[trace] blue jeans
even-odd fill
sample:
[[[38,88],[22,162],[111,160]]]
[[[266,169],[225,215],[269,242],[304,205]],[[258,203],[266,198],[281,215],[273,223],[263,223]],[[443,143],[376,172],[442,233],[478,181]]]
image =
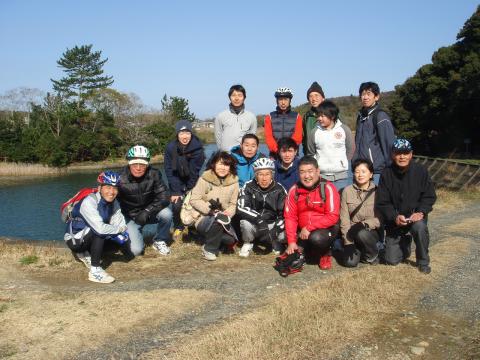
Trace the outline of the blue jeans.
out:
[[[156,216],[157,224],[157,229],[153,239],[155,241],[163,241],[168,242],[170,238],[170,230],[172,223],[173,214],[170,207],[166,207],[159,212]],[[144,226],[138,225],[135,221],[131,219],[127,219],[127,230],[129,234],[131,243],[131,250],[133,255],[137,256],[143,253],[144,247],[143,231],[144,227],[150,226],[152,224],[148,224]]]
[[[377,185],[378,187],[380,176],[382,174],[374,174],[373,176],[373,180],[376,186]]]
[[[342,190],[345,187],[351,184],[352,184],[352,178],[347,178],[343,179],[340,179],[332,182],[337,190],[338,191]]]

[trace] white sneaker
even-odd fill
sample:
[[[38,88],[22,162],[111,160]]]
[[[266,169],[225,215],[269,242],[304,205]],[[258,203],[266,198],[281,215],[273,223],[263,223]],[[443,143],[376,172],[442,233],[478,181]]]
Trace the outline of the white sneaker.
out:
[[[153,244],[153,248],[157,250],[160,254],[166,256],[166,255],[170,254],[171,250],[170,249],[167,245],[165,241],[154,241]]]
[[[90,271],[89,274],[88,279],[93,282],[102,283],[111,283],[115,281],[115,279],[104,270],[100,267],[94,267],[92,266]]]
[[[90,271],[91,265],[91,257],[88,251],[87,251],[80,253],[76,253],[76,256],[78,260],[80,260]]]
[[[241,257],[245,257],[245,258],[249,256],[250,252],[253,248],[253,243],[244,243],[239,253],[240,258]]]
[[[202,246],[202,250],[203,256],[206,260],[211,261],[215,261],[217,257],[215,254],[210,252],[206,250],[204,246]]]

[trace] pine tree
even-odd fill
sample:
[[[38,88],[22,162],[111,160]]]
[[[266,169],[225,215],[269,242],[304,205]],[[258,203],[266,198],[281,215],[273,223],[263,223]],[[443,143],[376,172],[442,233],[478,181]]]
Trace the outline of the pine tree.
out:
[[[63,53],[61,58],[57,61],[58,66],[62,68],[67,75],[59,80],[52,80],[54,90],[58,92],[62,97],[67,98],[76,97],[77,106],[79,107],[82,101],[98,89],[106,88],[114,82],[112,76],[102,76],[103,72],[103,66],[109,59],[101,60],[101,51],[92,52],[92,45],[83,45],[79,47],[77,46],[71,49],[68,49]]]

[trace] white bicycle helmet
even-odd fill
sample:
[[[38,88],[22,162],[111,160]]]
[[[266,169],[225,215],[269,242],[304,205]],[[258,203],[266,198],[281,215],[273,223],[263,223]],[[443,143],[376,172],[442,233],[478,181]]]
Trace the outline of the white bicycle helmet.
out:
[[[277,98],[281,97],[285,97],[291,99],[293,98],[293,92],[290,88],[286,87],[281,87],[277,89],[276,90],[274,96]]]
[[[269,170],[274,171],[275,169],[274,161],[269,158],[262,157],[254,161],[253,166],[254,171],[257,172],[257,171],[266,169]]]
[[[129,149],[126,158],[129,162],[130,166],[132,164],[138,163],[148,165],[148,164],[150,160],[150,154],[149,150],[145,147],[141,145],[136,145]]]

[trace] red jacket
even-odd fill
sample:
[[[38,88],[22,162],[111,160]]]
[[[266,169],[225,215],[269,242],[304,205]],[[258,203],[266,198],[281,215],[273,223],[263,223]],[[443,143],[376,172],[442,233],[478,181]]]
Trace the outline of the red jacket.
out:
[[[325,187],[325,202],[323,202],[320,192],[319,185],[310,191],[301,186],[295,185],[289,190],[284,213],[287,240],[288,244],[297,242],[297,231],[305,227],[311,232],[318,229],[323,229],[330,228],[338,222],[340,210],[340,197],[338,192],[333,184],[327,181]]]

